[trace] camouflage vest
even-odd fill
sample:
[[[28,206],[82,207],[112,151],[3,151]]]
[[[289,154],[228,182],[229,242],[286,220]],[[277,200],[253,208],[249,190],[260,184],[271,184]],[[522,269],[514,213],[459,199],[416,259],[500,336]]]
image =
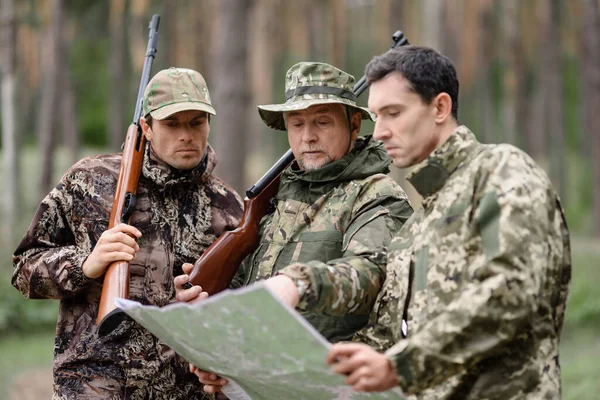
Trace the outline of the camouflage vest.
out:
[[[342,258],[354,233],[347,229],[352,222],[354,231],[360,229],[361,223],[355,224],[357,220],[365,224],[378,215],[363,210],[368,209],[362,196],[366,186],[378,185],[385,186],[396,185],[391,178],[381,175],[388,172],[390,161],[379,142],[371,142],[369,137],[358,140],[354,150],[345,157],[317,170],[311,171],[301,171],[293,167],[284,171],[275,204],[274,211],[261,221],[261,235],[259,248],[246,259],[243,266],[245,277],[243,284],[269,278],[285,267],[295,262],[319,261],[324,262]],[[368,315],[327,316],[314,313],[304,313],[305,318],[324,336],[331,341],[349,340],[354,332],[366,324]]]

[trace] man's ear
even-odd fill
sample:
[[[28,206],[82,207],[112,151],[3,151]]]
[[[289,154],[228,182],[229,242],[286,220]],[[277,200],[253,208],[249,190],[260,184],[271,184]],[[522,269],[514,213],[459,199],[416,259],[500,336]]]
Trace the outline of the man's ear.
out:
[[[360,112],[355,112],[352,116],[350,123],[351,123],[351,135],[353,142],[357,138],[360,131],[362,120],[362,116]]]
[[[436,122],[441,123],[445,122],[451,115],[452,107],[452,100],[450,96],[446,93],[442,92],[435,97],[433,101],[436,108]]]
[[[146,138],[146,140],[151,141],[152,135],[152,130],[150,126],[146,121],[144,117],[140,117],[140,124],[143,133]]]

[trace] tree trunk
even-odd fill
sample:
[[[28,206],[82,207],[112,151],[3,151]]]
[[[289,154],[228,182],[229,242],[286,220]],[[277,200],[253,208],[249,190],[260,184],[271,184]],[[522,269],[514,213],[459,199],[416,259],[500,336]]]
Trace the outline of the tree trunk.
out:
[[[600,15],[598,2],[594,0],[583,0],[584,6],[583,28],[581,40],[582,44],[582,91],[583,125],[585,133],[585,139],[591,148],[593,185],[594,232],[596,236],[600,238],[600,134],[597,129],[600,125]]]
[[[481,101],[476,103],[479,109],[482,120],[482,132],[478,133],[481,140],[485,143],[493,143],[496,139],[496,132],[492,79],[492,74],[491,70],[495,55],[493,51],[495,35],[495,21],[493,9],[491,1],[486,1],[482,6],[480,10],[480,21],[478,29],[479,45],[479,68],[481,74],[477,91],[477,96],[481,96]]]
[[[130,22],[128,25],[129,49],[132,67],[132,73],[131,86],[128,95],[128,99],[133,99],[127,104],[134,104],[137,98],[138,91],[145,58],[145,54],[147,45],[148,31],[147,29],[149,21],[146,20],[146,14],[149,4],[149,0],[130,0]],[[154,67],[151,77],[157,72]],[[159,42],[160,40],[160,33],[163,29],[159,27]],[[162,51],[161,43],[159,43],[159,51]],[[132,112],[133,118],[133,108],[129,108]],[[124,135],[121,139],[124,140]]]
[[[59,111],[59,100],[58,95],[60,75],[60,71],[62,67],[62,58],[59,57],[60,51],[61,30],[62,22],[62,0],[52,0],[49,5],[50,9],[50,16],[48,26],[48,32],[45,38],[45,53],[43,57],[44,69],[44,82],[42,90],[40,110],[40,115],[38,127],[40,147],[42,158],[40,185],[40,198],[42,198],[49,192],[53,185],[53,160],[56,143],[57,116]]]
[[[562,57],[560,35],[561,20],[560,18],[561,8],[560,0],[551,0],[548,5],[549,19],[547,42],[543,49],[543,60],[545,72],[545,78],[542,82],[546,92],[543,98],[546,100],[545,117],[549,134],[549,148],[550,175],[558,192],[565,202],[564,185],[565,181],[564,144],[564,118],[562,76]]]
[[[547,45],[547,39],[549,24],[549,14],[547,10],[547,2],[538,2],[535,12],[534,24],[539,32],[538,37],[534,45],[534,60],[533,64],[536,68],[538,72],[535,76],[535,82],[533,87],[531,111],[530,117],[527,126],[527,132],[526,137],[527,143],[526,147],[530,154],[544,169],[548,171],[548,138],[547,121],[545,121],[546,96],[545,79],[547,72],[543,54]]]
[[[343,0],[330,0],[330,8],[332,15],[332,36],[330,58],[332,65],[343,70],[346,70],[345,60],[346,60],[345,54],[346,34],[346,8]]]
[[[220,160],[217,172],[228,184],[241,193],[245,188],[246,181],[244,173],[247,137],[247,126],[250,114],[254,107],[250,106],[250,97],[248,81],[248,57],[247,53],[248,23],[248,18],[251,7],[251,0],[220,0],[217,6],[217,36],[221,39],[213,41],[213,57],[212,86],[208,86],[213,89],[215,107],[217,114],[214,125],[215,148]]]
[[[276,29],[277,15],[281,11],[279,0],[258,0],[254,2],[251,15],[250,34],[250,81],[252,97],[252,104],[259,105],[272,103],[274,88],[274,48],[277,40]],[[278,133],[268,128],[257,115],[249,118],[250,124],[249,141],[247,147],[248,152],[246,174],[248,181],[253,183],[260,178],[281,154],[276,154],[275,139]]]
[[[506,61],[503,77],[504,94],[502,104],[503,126],[502,130],[504,134],[503,141],[512,144],[517,144],[517,139],[518,135],[517,128],[516,108],[517,104],[517,93],[519,82],[519,59],[518,42],[519,38],[518,23],[518,8],[517,0],[507,0],[502,3],[503,9],[503,46],[504,52],[503,57]]]
[[[442,36],[443,16],[444,4],[438,0],[423,0],[422,4],[423,10],[423,15],[422,13],[423,20],[421,32],[422,45],[434,48],[439,51],[443,52],[442,45]],[[410,42],[414,44],[419,42]]]
[[[108,64],[110,93],[109,102],[107,109],[107,122],[109,145],[111,151],[119,151],[120,147],[124,140],[126,127],[124,118],[126,94],[125,89],[124,78],[125,70],[124,66],[125,40],[125,27],[124,22],[125,4],[125,0],[110,0],[110,8],[109,27],[110,35],[109,58],[109,66]]]
[[[3,243],[7,246],[12,246],[14,226],[17,220],[19,199],[17,181],[19,183],[17,153],[18,155],[16,116],[16,100],[15,96],[16,82],[15,70],[16,62],[16,17],[14,0],[2,0],[1,6],[0,19],[2,23],[0,54],[3,61],[1,64],[2,68],[1,98],[2,116],[2,145],[4,193],[2,215],[2,225]]]
[[[72,20],[67,24],[63,24],[62,35],[60,42],[60,52],[59,56],[64,60],[64,67],[59,70],[59,94],[60,120],[59,127],[63,140],[63,145],[66,146],[69,152],[72,164],[78,161],[80,149],[79,132],[77,122],[77,104],[75,91],[73,83],[70,65],[70,49],[75,35],[76,27]]]
[[[190,67],[200,72],[208,82],[212,82],[210,74],[210,61],[208,56],[209,43],[211,43],[213,38],[214,12],[215,4],[211,1],[202,1],[202,7],[198,10],[193,1],[190,9],[193,13],[192,17],[193,30],[196,34],[195,38],[190,38],[187,50],[191,54],[193,54],[193,60]],[[202,38],[202,42],[207,45],[202,46],[197,46],[195,42],[196,38]]]
[[[330,29],[329,25],[325,31],[325,29],[327,18],[327,11],[324,3],[319,0],[310,0],[307,9],[307,14],[309,30],[310,56],[311,60],[314,61],[331,62],[327,58],[327,55],[324,50],[328,48],[327,44],[329,37],[325,34],[326,30],[328,33]]]

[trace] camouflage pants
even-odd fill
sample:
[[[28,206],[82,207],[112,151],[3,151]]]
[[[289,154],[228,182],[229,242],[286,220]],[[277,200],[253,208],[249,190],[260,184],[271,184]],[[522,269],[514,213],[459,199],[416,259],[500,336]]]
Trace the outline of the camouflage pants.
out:
[[[94,400],[98,399],[119,400],[194,400],[209,399],[210,397],[202,391],[202,386],[195,375],[189,372],[189,364],[182,359],[176,356],[174,352],[166,347],[153,336],[139,326],[123,322],[123,334],[127,339],[123,342],[104,342],[88,354],[89,358],[56,366],[54,372],[54,391],[53,400]]]
[[[120,368],[114,365],[92,365],[88,364],[71,371],[65,370],[55,371],[54,391],[52,400],[141,400],[184,399],[195,400],[208,399],[212,398],[201,391],[201,386],[197,381],[194,376],[188,373],[187,375],[173,374],[172,366],[164,366],[164,372],[150,378],[146,381],[126,379],[125,375]]]

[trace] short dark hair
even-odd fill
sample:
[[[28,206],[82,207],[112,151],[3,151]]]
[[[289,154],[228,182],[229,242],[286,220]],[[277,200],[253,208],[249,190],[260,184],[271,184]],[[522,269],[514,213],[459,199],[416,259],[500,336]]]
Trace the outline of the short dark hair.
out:
[[[366,76],[369,83],[380,80],[394,71],[402,74],[409,82],[412,90],[420,97],[425,104],[429,104],[440,93],[446,93],[450,96],[452,103],[451,113],[455,120],[458,121],[458,102],[459,84],[455,67],[450,59],[431,48],[420,46],[409,45],[390,49],[385,53],[373,58],[366,67]]]
[[[152,128],[153,118],[150,114],[147,114],[144,118],[147,124]]]

